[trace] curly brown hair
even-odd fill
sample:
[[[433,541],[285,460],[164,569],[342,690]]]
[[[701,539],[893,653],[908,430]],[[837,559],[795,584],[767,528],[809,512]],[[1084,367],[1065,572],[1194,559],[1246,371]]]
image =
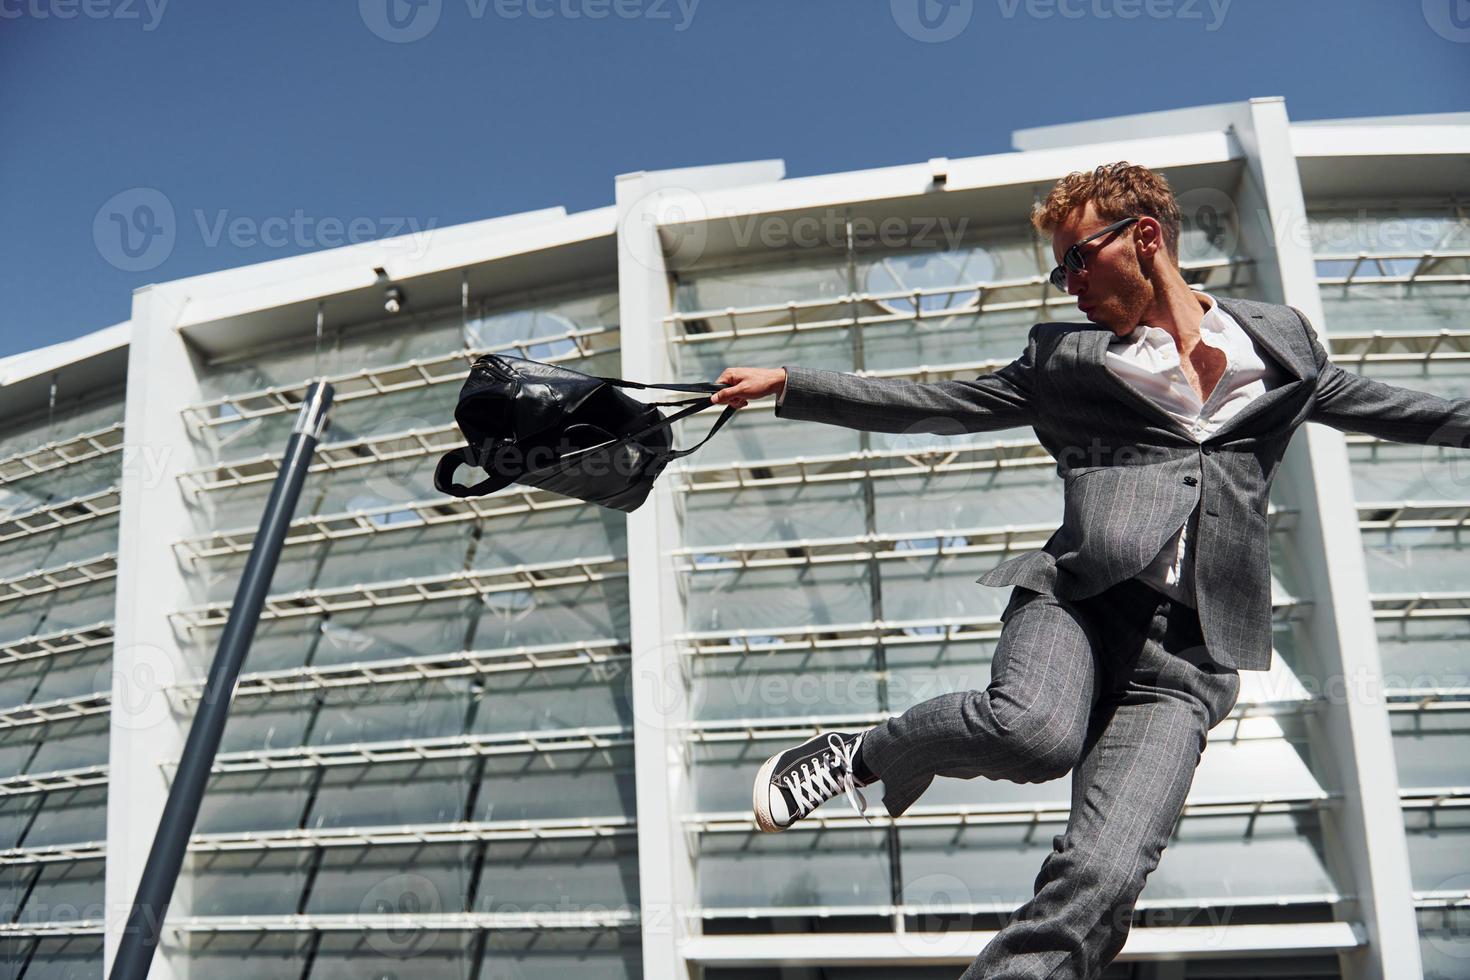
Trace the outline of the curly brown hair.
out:
[[[1177,266],[1181,215],[1174,195],[1166,179],[1143,166],[1121,161],[1099,166],[1091,172],[1073,172],[1058,180],[1044,200],[1034,206],[1031,216],[1032,224],[1041,232],[1049,234],[1073,211],[1091,201],[1101,219],[1110,223],[1133,215],[1153,217],[1163,229],[1165,248]]]

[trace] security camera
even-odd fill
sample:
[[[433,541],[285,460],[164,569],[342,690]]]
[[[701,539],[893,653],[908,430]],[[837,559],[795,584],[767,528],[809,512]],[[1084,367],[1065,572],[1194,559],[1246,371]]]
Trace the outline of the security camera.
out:
[[[929,166],[932,182],[931,186],[935,189],[943,189],[947,183],[949,176],[949,159],[941,157],[942,158],[932,158],[929,162]]]
[[[384,308],[387,313],[394,314],[399,313],[407,299],[401,287],[394,285],[387,288],[384,295]]]

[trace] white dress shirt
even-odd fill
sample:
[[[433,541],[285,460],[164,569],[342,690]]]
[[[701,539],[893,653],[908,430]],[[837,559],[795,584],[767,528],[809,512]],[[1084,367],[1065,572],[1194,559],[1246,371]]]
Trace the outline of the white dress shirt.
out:
[[[1125,337],[1114,337],[1104,358],[1108,369],[1128,382],[1168,414],[1179,420],[1198,443],[1206,440],[1253,399],[1285,381],[1282,369],[1270,358],[1261,354],[1253,340],[1233,317],[1219,308],[1213,297],[1201,293],[1210,305],[1200,325],[1200,341],[1225,352],[1227,367],[1203,404],[1182,370],[1179,353],[1172,336],[1162,328],[1141,324]],[[1191,607],[1197,607],[1191,543],[1197,529],[1198,504],[1186,522],[1164,546],[1154,560],[1135,577],[1160,592]]]

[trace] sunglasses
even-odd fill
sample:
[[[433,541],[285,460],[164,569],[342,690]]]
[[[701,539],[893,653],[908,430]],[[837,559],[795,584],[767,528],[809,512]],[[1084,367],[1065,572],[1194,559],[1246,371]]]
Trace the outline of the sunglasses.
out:
[[[1139,220],[1138,216],[1132,216],[1112,223],[1094,234],[1068,247],[1063,256],[1063,262],[1052,270],[1049,276],[1049,281],[1056,289],[1065,292],[1067,287],[1067,277],[1069,272],[1081,272],[1086,268],[1084,256],[1081,251],[1081,246],[1120,230]]]

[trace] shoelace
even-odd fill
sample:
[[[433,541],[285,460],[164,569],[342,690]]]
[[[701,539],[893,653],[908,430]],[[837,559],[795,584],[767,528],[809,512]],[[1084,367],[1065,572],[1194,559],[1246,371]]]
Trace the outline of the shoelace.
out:
[[[853,772],[857,738],[847,744],[834,732],[827,737],[831,752],[812,760],[810,771],[806,762],[786,777],[785,782],[800,809],[800,816],[805,816],[826,800],[844,790],[850,804],[866,824],[872,825],[865,813],[867,806],[865,798],[857,786]]]

